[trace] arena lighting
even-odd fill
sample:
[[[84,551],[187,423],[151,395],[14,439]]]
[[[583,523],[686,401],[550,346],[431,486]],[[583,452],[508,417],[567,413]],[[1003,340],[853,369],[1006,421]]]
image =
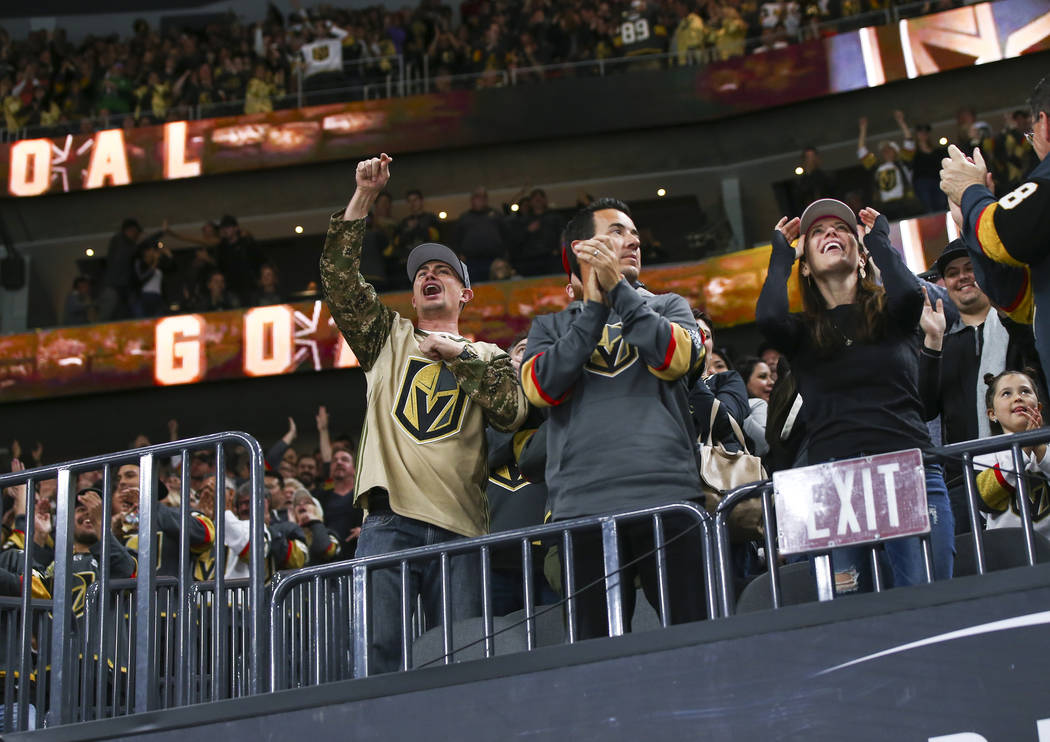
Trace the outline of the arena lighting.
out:
[[[797,166],[794,171],[795,175],[800,176],[804,174],[804,168],[801,166]]]
[[[510,210],[513,212],[517,212],[519,209],[519,204],[515,203],[510,206]]]
[[[304,230],[304,228],[300,225],[296,225],[294,228],[295,233],[298,234],[302,234]]]
[[[447,217],[447,212],[441,210],[438,214],[439,219],[445,220]]]
[[[947,137],[941,137],[938,141],[941,146],[945,146],[949,143]]]
[[[657,191],[657,195],[658,197],[662,197],[666,195],[666,190],[663,188],[658,188]]]
[[[94,250],[88,247],[85,251],[85,255],[88,257],[93,257],[94,255]]]

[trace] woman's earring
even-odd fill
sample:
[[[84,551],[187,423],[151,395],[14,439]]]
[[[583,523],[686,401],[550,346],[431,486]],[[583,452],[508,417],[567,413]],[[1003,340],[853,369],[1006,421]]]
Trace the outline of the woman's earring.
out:
[[[992,422],[998,423],[997,417],[994,416],[991,418]]]
[[[866,271],[864,266],[861,266],[859,270],[859,277],[863,280],[866,276]]]

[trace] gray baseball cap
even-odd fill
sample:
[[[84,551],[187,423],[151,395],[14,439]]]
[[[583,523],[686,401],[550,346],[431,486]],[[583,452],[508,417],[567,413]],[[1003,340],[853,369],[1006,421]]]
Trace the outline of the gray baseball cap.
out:
[[[801,217],[800,230],[800,235],[804,238],[815,222],[825,218],[837,218],[849,225],[855,233],[857,229],[857,217],[848,205],[836,199],[824,198],[813,202],[805,209]]]
[[[438,243],[422,243],[413,249],[407,259],[407,274],[410,281],[414,281],[416,274],[421,266],[430,261],[438,261],[448,264],[463,282],[465,288],[471,288],[468,270],[466,266],[449,247]]]

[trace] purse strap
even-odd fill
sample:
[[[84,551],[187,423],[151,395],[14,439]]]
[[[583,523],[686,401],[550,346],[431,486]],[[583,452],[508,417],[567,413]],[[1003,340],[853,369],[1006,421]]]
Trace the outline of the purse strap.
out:
[[[746,440],[739,425],[733,416],[727,413],[731,428],[744,453],[751,456],[751,454],[746,444]],[[703,442],[703,445],[712,446],[713,429],[716,417],[721,405],[719,400],[715,398],[711,410],[707,440]]]

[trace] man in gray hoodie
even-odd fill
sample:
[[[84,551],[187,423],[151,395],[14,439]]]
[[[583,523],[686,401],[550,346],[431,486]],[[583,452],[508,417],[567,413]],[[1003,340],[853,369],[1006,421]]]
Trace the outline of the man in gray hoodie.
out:
[[[559,313],[537,317],[532,324],[521,375],[526,397],[536,406],[549,407],[546,475],[553,519],[557,520],[701,497],[696,455],[696,436],[689,411],[689,382],[704,366],[704,341],[685,299],[673,294],[654,295],[639,284],[640,241],[628,207],[615,199],[600,199],[576,214],[563,232],[566,268],[583,283],[583,299]],[[668,518],[665,523],[671,623],[681,623],[706,617],[698,532],[686,519]],[[605,575],[599,536],[582,534],[575,538],[574,579],[578,589]],[[601,584],[576,596],[581,639],[608,634],[604,593]],[[620,532],[621,555],[625,563],[653,551],[652,524],[647,520]],[[630,586],[638,573],[649,602],[657,606],[656,560],[651,556],[623,570],[620,583]],[[629,627],[633,609],[633,590],[625,591],[624,624]]]

